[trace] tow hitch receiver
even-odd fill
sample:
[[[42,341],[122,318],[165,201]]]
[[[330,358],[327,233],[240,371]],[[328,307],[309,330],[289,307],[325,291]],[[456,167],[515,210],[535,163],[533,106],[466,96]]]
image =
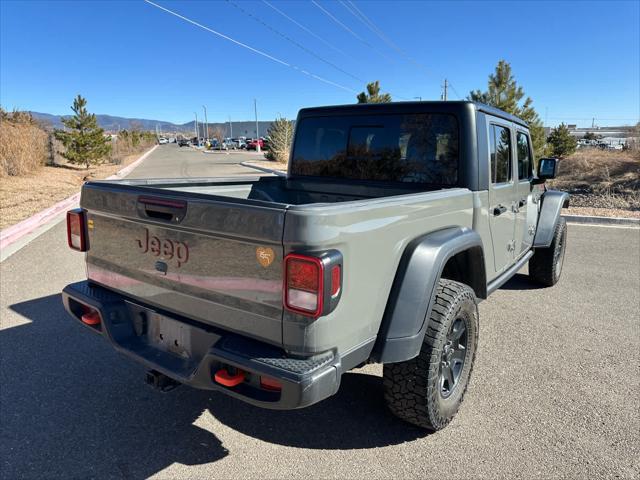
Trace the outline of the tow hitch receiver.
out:
[[[145,380],[147,384],[163,392],[168,392],[176,388],[181,385],[181,383],[155,370],[151,370],[146,373]]]

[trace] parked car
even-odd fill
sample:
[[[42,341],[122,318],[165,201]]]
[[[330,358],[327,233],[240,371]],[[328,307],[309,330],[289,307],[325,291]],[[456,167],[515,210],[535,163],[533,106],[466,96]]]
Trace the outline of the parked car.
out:
[[[246,148],[248,150],[256,150],[258,145],[259,145],[262,150],[264,146],[264,140],[262,139],[254,139],[247,143]]]
[[[209,149],[212,150],[228,150],[228,145],[224,142],[220,142],[216,139],[212,139],[210,143]]]
[[[190,145],[190,141],[184,138],[180,138],[178,141],[178,143],[179,147],[188,146]]]
[[[229,138],[225,138],[224,141],[225,144],[229,150],[234,150],[239,148],[238,144],[235,139]]]
[[[168,142],[168,140],[166,138],[162,137],[160,139],[159,137],[158,143],[161,144],[167,144]]]
[[[88,280],[67,285],[61,296],[70,316],[149,370],[145,381],[164,391],[181,384],[216,391],[264,408],[291,409],[309,406],[337,393],[343,373],[367,363],[383,363],[384,398],[391,411],[403,420],[432,431],[444,428],[457,413],[468,385],[478,345],[479,304],[527,264],[530,281],[549,287],[559,282],[567,243],[567,226],[559,212],[570,203],[568,194],[547,189],[544,181],[556,177],[557,159],[542,158],[536,173],[530,132],[525,121],[498,109],[471,102],[414,102],[339,106],[303,109],[298,116],[288,176],[222,179],[198,179],[89,181],[83,185],[79,208],[67,213],[67,237],[70,248],[84,252]],[[513,313],[524,314],[521,300],[513,296]],[[495,332],[503,336],[518,338],[518,332]],[[537,311],[527,311],[533,325]]]

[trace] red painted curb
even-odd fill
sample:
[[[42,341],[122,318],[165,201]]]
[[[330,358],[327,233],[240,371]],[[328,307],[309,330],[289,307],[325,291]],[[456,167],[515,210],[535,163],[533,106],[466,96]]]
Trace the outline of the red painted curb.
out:
[[[20,222],[0,231],[0,249],[4,249],[19,239],[45,224],[61,213],[69,209],[78,203],[80,198],[80,192],[79,192],[47,208]],[[131,164],[106,179],[118,179],[127,175],[152,153],[158,147],[156,145]]]

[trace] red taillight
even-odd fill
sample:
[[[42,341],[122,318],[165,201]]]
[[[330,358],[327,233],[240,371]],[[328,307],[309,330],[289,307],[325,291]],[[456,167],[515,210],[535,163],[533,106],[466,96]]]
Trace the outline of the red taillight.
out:
[[[336,297],[340,291],[341,287],[341,268],[338,264],[332,268],[331,273],[331,298]]]
[[[323,297],[323,278],[324,276],[323,265],[320,259],[312,257],[295,254],[290,254],[285,257],[285,277],[284,300],[285,307],[290,310],[306,315],[317,317],[322,311]]]
[[[84,252],[88,250],[87,246],[86,231],[87,233],[86,224],[86,217],[85,212],[81,209],[75,209],[67,212],[67,234],[69,247],[75,250]]]

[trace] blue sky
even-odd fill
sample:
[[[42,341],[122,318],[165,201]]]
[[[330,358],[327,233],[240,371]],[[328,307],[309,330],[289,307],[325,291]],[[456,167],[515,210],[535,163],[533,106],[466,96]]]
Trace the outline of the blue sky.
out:
[[[326,0],[268,1],[272,5],[324,40],[305,31],[260,0],[174,2],[153,0],[162,6],[292,65],[288,67],[223,39],[140,0],[103,2],[57,1],[48,2],[0,0],[0,100],[1,106],[66,115],[77,92],[88,98],[90,111],[121,116],[165,120],[181,123],[192,120],[194,110],[200,116],[205,103],[210,121],[253,119],[253,98],[257,98],[260,118],[294,117],[300,107],[353,102],[364,83],[376,79],[397,99],[438,99],[445,76],[454,85],[449,98],[465,97],[471,89],[485,88],[487,77],[501,58],[510,61],[518,82],[532,98],[542,119],[552,126],[562,121],[590,126],[592,116],[599,125],[635,123],[640,115],[640,1],[574,2],[548,1],[526,2],[404,2],[352,0],[356,7],[380,30],[386,42],[353,14],[352,4]],[[300,73],[300,69],[340,85],[343,89]]]

